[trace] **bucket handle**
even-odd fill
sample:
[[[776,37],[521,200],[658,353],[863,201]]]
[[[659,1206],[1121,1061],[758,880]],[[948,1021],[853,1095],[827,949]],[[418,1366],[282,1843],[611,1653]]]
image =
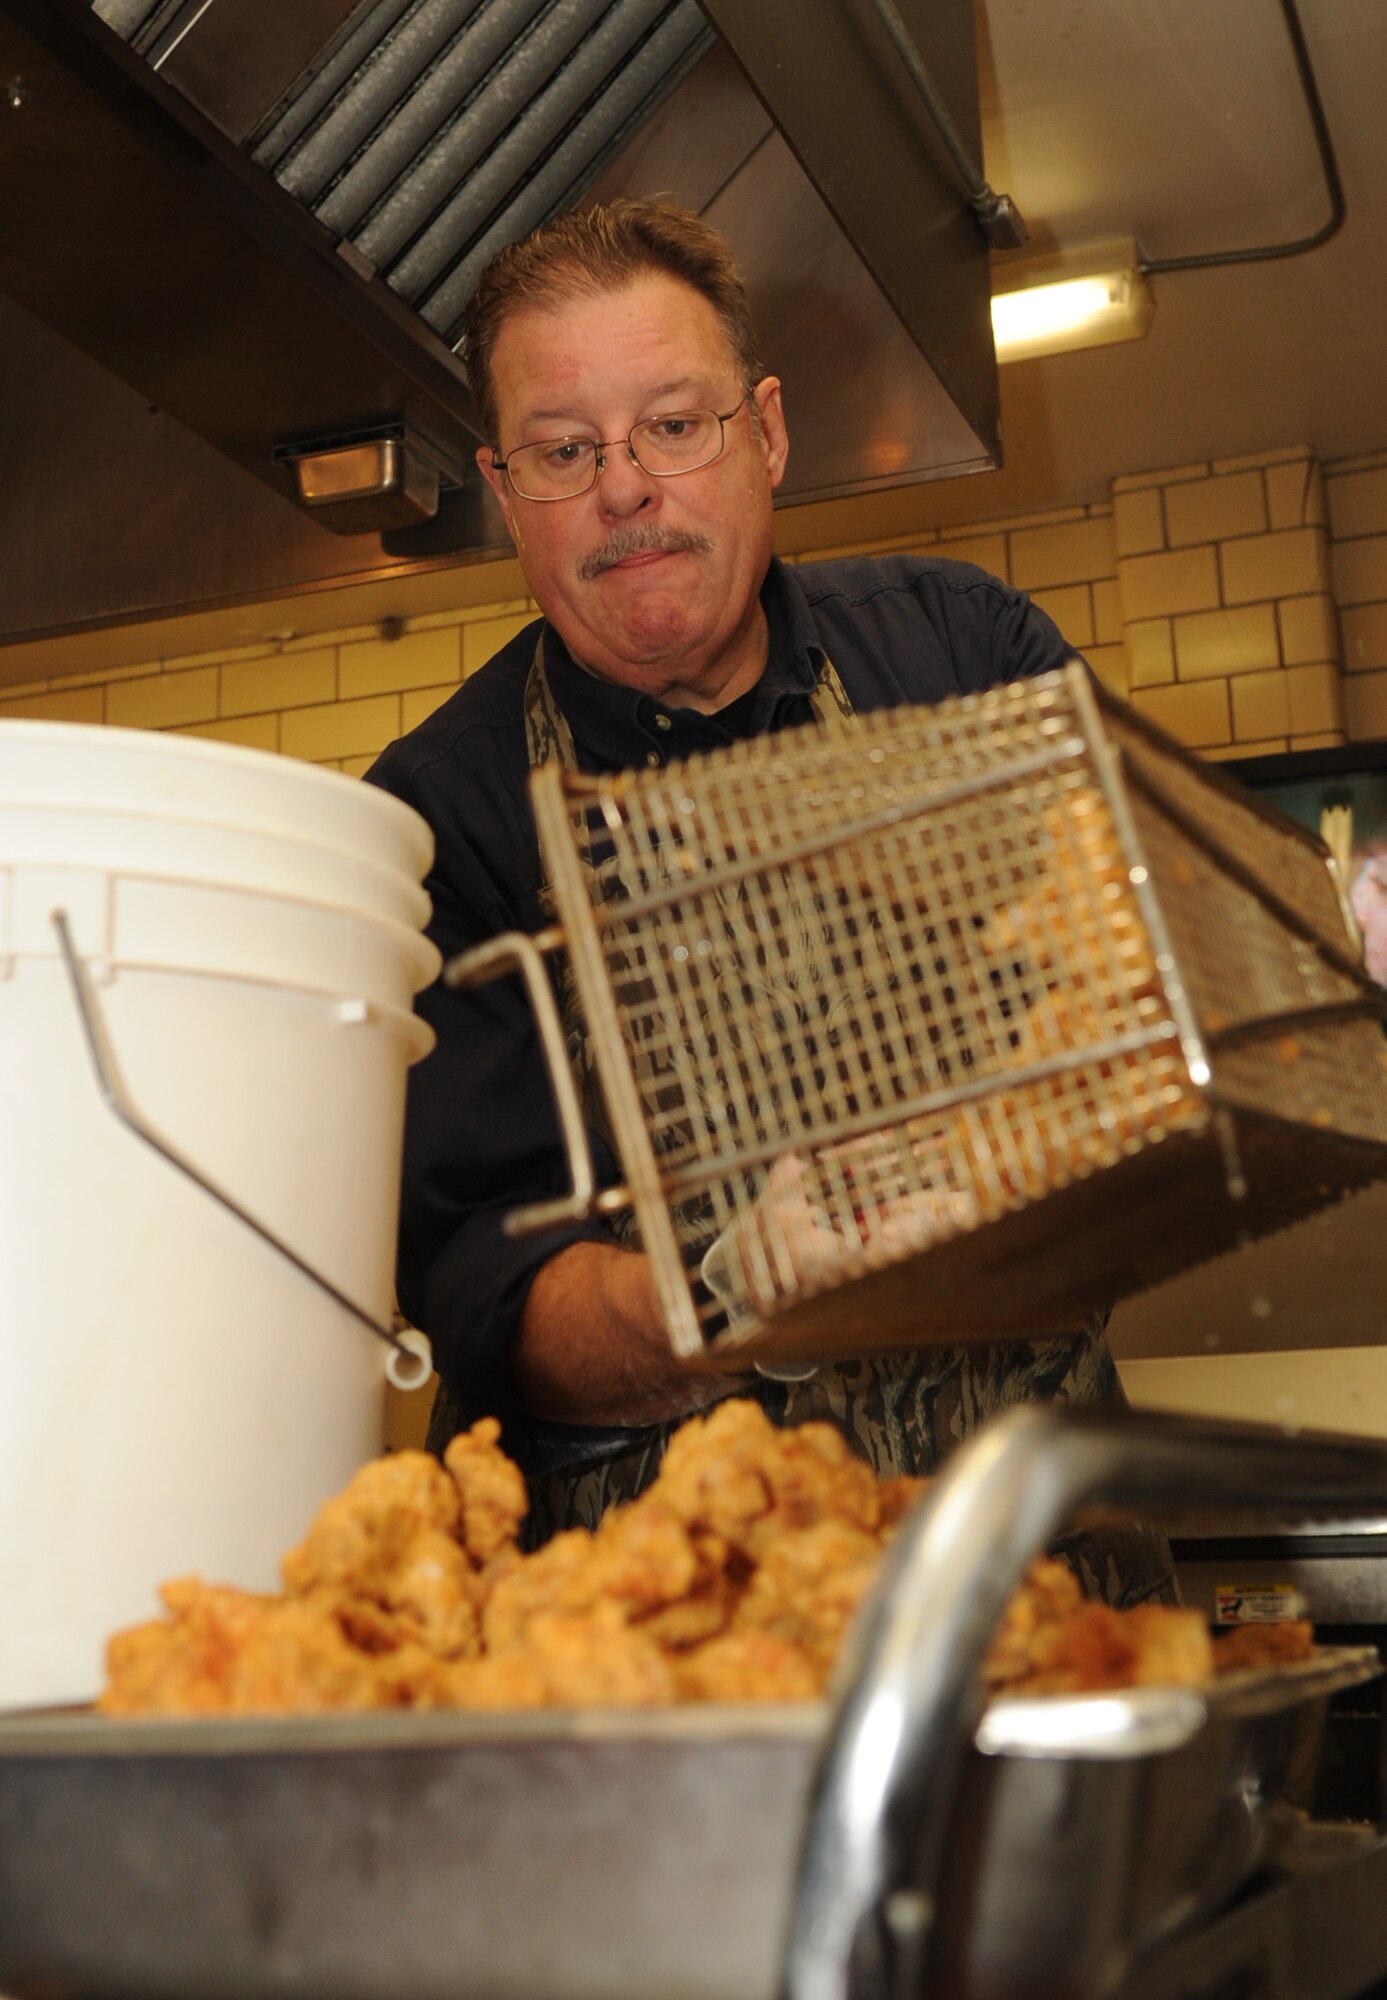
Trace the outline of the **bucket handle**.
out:
[[[391,1349],[385,1372],[392,1385],[404,1391],[420,1388],[432,1372],[431,1348],[426,1336],[410,1326],[395,1332],[358,1305],[155,1132],[125,1096],[107,1041],[105,1026],[89,975],[74,945],[68,911],[57,907],[50,914],[102,1097],[121,1123],[182,1175],[213,1199]]]

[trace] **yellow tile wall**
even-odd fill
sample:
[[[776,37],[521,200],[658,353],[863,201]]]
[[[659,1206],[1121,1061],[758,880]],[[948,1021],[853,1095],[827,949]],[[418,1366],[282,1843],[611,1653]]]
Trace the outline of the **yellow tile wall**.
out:
[[[419,618],[401,629],[357,627],[287,641],[277,649],[235,648],[220,654],[150,659],[146,664],[100,676],[82,676],[82,685],[59,679],[0,690],[0,716],[24,716],[173,731],[280,753],[360,776],[387,743],[419,722],[504,642],[538,614],[530,599],[512,599],[461,612]]]
[[[1367,716],[1377,695],[1366,687],[1351,706],[1344,687],[1348,618],[1345,582],[1351,583],[1354,630],[1366,671],[1369,661],[1387,671],[1387,601],[1387,486],[1379,492],[1374,478],[1387,479],[1387,462],[1324,468],[1305,446],[1118,477],[1113,483],[1115,543],[1134,704],[1190,745],[1217,755],[1252,755],[1338,742]]]
[[[1133,703],[1154,723],[1188,746],[1198,749],[1229,744],[1231,735],[1229,683],[1225,678],[1207,681],[1134,690]]]
[[[1263,670],[1271,663],[1280,664],[1278,633],[1274,604],[1265,603],[1180,616],[1171,622],[1176,677],[1183,680]]]
[[[1264,481],[1260,471],[1252,470],[1170,485],[1164,497],[1168,544],[1173,548],[1215,543],[1231,538],[1264,535],[1268,527],[1268,508]]]
[[[1213,547],[1203,547],[1125,557],[1118,570],[1125,615],[1128,620],[1139,621],[1158,615],[1186,614],[1216,608],[1220,602],[1217,562]]]
[[[1117,477],[1108,503],[1053,510],[806,553],[799,560],[858,552],[929,551],[976,564],[1029,591],[1111,687],[1191,745],[1213,755],[1241,755],[1387,734],[1387,450],[1322,467],[1308,448],[1294,447]],[[529,599],[512,599],[409,621],[402,629],[358,627],[293,639],[274,649],[234,648],[0,690],[0,714],[171,730],[281,752],[359,776],[390,739],[416,725],[537,613]]]
[[[1387,736],[1387,454],[1386,450],[1333,466],[1327,480],[1332,558],[1332,587],[1338,606],[1343,638],[1343,685],[1346,729],[1351,740]]]

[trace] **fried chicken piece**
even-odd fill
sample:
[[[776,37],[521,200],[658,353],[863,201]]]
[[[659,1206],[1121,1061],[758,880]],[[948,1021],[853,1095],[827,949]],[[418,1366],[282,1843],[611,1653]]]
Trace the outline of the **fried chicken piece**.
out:
[[[404,1452],[370,1463],[318,1514],[303,1542],[284,1559],[285,1595],[264,1596],[183,1578],[164,1587],[165,1618],[117,1635],[108,1648],[108,1686],[97,1704],[105,1714],[252,1714],[391,1707],[505,1709],[590,1705],[656,1706],[682,1700],[809,1700],[826,1689],[848,1626],[877,1574],[883,1546],[928,1482],[905,1478],[879,1482],[836,1430],[820,1422],[778,1431],[755,1401],[731,1400],[676,1432],[655,1485],[635,1502],[610,1510],[595,1532],[572,1530],[526,1556],[514,1540],[526,1504],[521,1478],[499,1450],[499,1427],[487,1419],[449,1444],[446,1468],[421,1452]],[[1139,1684],[1206,1682],[1212,1672],[1308,1656],[1314,1633],[1304,1624],[1236,1628],[1213,1648],[1201,1614],[1150,1606],[1123,1613],[1084,1599],[1077,1579],[1061,1561],[1035,1561],[1006,1607],[983,1664],[989,1691],[1074,1692]]]
[[[1209,1679],[1213,1668],[1212,1643],[1205,1615],[1197,1609],[1146,1603],[1112,1615],[1123,1618],[1133,1653],[1131,1676],[1134,1685],[1197,1685]]]
[[[1201,1612],[1149,1604],[1122,1611],[1084,1598],[1078,1581],[1064,1563],[1045,1557],[1033,1563],[1007,1607],[984,1661],[984,1680],[992,1690],[1018,1693],[1079,1692],[1146,1684],[1194,1685],[1209,1678],[1213,1669],[1208,1629]]]
[[[605,1515],[594,1534],[580,1527],[560,1534],[497,1580],[482,1615],[486,1650],[501,1653],[523,1643],[533,1621],[546,1614],[582,1615],[605,1602],[616,1606],[623,1620],[633,1620],[686,1597],[700,1576],[699,1553],[683,1524],[655,1491]]]
[[[670,1656],[686,1656],[736,1627],[774,1636],[800,1647],[819,1686],[880,1556],[880,1503],[875,1476],[829,1425],[811,1424],[792,1432],[775,1430],[757,1403],[726,1402],[706,1418],[690,1420],[672,1439],[656,1485],[644,1498],[608,1514],[592,1536],[578,1529],[556,1537],[497,1583],[482,1618],[486,1652],[496,1657],[525,1644],[541,1617],[580,1615],[604,1604],[616,1606],[626,1623]],[[792,1678],[801,1687],[805,1674],[798,1665]]]
[[[568,1616],[548,1613],[535,1620],[529,1632],[527,1649],[544,1676],[549,1704],[559,1706],[603,1705],[660,1706],[674,1701],[675,1689],[671,1668],[656,1643],[626,1621],[619,1606],[602,1601],[589,1612]]]
[[[384,1706],[426,1710],[455,1707],[452,1676],[463,1666],[471,1663],[442,1658],[426,1646],[415,1641],[406,1641],[388,1650],[372,1655],[369,1662]]]
[[[717,1406],[707,1417],[691,1419],[669,1440],[656,1488],[665,1504],[693,1531],[711,1532],[725,1540],[731,1550],[755,1561],[781,1532],[835,1518],[872,1534],[880,1528],[881,1506],[878,1485],[870,1466],[853,1455],[845,1438],[828,1423],[810,1422],[790,1431],[774,1428],[759,1405],[749,1399],[730,1399]]]
[[[546,1680],[538,1663],[526,1652],[517,1650],[496,1656],[484,1654],[471,1659],[442,1664],[445,1696],[437,1705],[466,1711],[497,1712],[538,1709],[547,1706]]]
[[[1038,1627],[1031,1640],[1024,1672],[1007,1687],[1009,1692],[1028,1694],[1089,1692],[1141,1685],[1198,1685],[1211,1678],[1213,1653],[1202,1613],[1157,1605],[1139,1606],[1125,1612],[1088,1600],[1061,1620]]]
[[[344,1490],[322,1506],[303,1542],[284,1557],[281,1571],[290,1596],[303,1596],[320,1587],[393,1616],[378,1629],[394,1643],[415,1640],[446,1657],[463,1657],[478,1650],[478,1607],[486,1593],[459,1538],[464,1531],[465,1494],[431,1455],[417,1451],[402,1451],[369,1462],[357,1472]]]
[[[796,1647],[813,1669],[819,1689],[823,1687],[835,1661],[846,1629],[876,1575],[882,1550],[878,1539],[841,1521],[829,1520],[785,1533],[768,1545],[737,1609],[731,1630],[737,1634],[761,1633]]]
[[[369,1657],[355,1649],[321,1601],[265,1597],[184,1577],[166,1586],[161,1594],[171,1616],[116,1635],[107,1649],[108,1682],[96,1705],[103,1713],[180,1715],[297,1713],[370,1709],[394,1704],[394,1693],[378,1676]]]
[[[880,1527],[883,1535],[891,1534],[932,1484],[930,1478],[905,1475],[884,1478],[879,1482],[877,1492],[880,1511]]]
[[[528,1505],[524,1479],[517,1466],[503,1454],[499,1445],[500,1425],[494,1418],[484,1418],[453,1438],[444,1451],[444,1464],[461,1497],[461,1542],[481,1569],[512,1552]]]
[[[95,1704],[100,1712],[116,1715],[147,1714],[193,1715],[214,1713],[222,1706],[230,1659],[258,1617],[274,1599],[226,1587],[207,1586],[191,1575],[165,1583],[159,1593],[169,1615],[115,1633],[106,1647],[106,1684]]]
[[[397,1550],[420,1529],[456,1534],[460,1524],[462,1501],[456,1486],[431,1454],[408,1449],[371,1460],[354,1474],[344,1489],[321,1506],[303,1543],[287,1553],[281,1566],[287,1588],[301,1591],[316,1583],[363,1575],[380,1566],[383,1549]]]
[[[523,1644],[490,1653],[482,1659],[460,1663],[451,1670],[450,1687],[455,1704],[470,1708],[614,1706],[645,1707],[668,1705],[676,1699],[675,1674],[658,1645],[641,1630],[631,1626],[619,1604],[605,1599],[579,1611],[538,1611],[525,1626]]]
[[[680,1700],[721,1702],[800,1701],[816,1700],[822,1692],[824,1677],[818,1665],[793,1643],[766,1631],[730,1632],[694,1649],[675,1661],[673,1669],[678,1696]]]
[[[678,1652],[709,1641],[726,1630],[744,1593],[751,1570],[745,1560],[734,1556],[725,1541],[714,1535],[693,1533],[689,1538],[697,1559],[698,1571],[686,1595],[640,1617],[641,1629],[666,1651]]]
[[[1078,1579],[1062,1561],[1044,1557],[1031,1563],[1020,1586],[1012,1595],[990,1643],[983,1665],[983,1679],[992,1688],[1009,1687],[1024,1679],[1032,1666],[1032,1654],[1038,1635],[1074,1615],[1085,1603]]]
[[[881,1502],[877,1478],[868,1463],[854,1454],[844,1435],[825,1422],[810,1422],[790,1430],[777,1430],[764,1419],[768,1436],[763,1437],[762,1451],[772,1502],[770,1513],[750,1525],[746,1547],[754,1560],[760,1560],[778,1537],[800,1529],[833,1522],[876,1537],[881,1526]]]
[[[397,1705],[400,1695],[370,1657],[353,1646],[325,1603],[287,1598],[272,1605],[254,1622],[231,1663],[224,1711],[235,1714],[275,1714],[365,1710]]]
[[[1212,1643],[1214,1672],[1218,1674],[1297,1663],[1312,1658],[1314,1651],[1314,1627],[1309,1621],[1289,1621],[1245,1624],[1229,1628],[1215,1636]]]
[[[703,1589],[667,1605],[637,1621],[640,1630],[669,1655],[677,1655],[709,1642],[726,1631],[741,1599],[743,1587],[724,1574],[711,1580]]]
[[[689,1419],[669,1440],[660,1469],[658,1484],[663,1501],[688,1528],[714,1534],[731,1549],[742,1550],[751,1525],[769,1512],[772,1503],[768,1483],[756,1456],[769,1425],[761,1408],[748,1399],[732,1398],[718,1405],[708,1416]]]

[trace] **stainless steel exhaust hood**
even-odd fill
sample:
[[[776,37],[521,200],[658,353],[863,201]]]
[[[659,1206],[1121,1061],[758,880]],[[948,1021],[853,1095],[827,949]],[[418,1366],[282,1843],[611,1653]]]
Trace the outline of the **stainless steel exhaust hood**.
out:
[[[0,378],[0,431],[10,462],[0,502],[0,532],[30,553],[21,578],[0,584],[0,639],[291,588],[327,572],[316,527],[247,535],[260,553],[225,572],[245,480],[214,501],[224,550],[211,565],[147,490],[159,467],[144,454],[124,509],[165,523],[143,579],[116,590],[100,563],[89,587],[59,544],[100,532],[79,467],[54,480],[52,402],[84,404],[86,463],[103,456],[103,402],[138,395],[317,522],[349,535],[353,576],[399,564],[484,558],[506,547],[499,519],[473,464],[478,428],[452,344],[476,274],[499,245],[594,193],[666,192],[697,207],[726,231],[746,273],[768,364],[784,377],[794,439],[787,502],[989,468],[999,461],[986,245],[950,157],[869,0],[865,0],[416,0],[0,0],[0,293],[15,303],[10,367]],[[967,143],[980,152],[971,0],[900,0],[900,9]],[[99,484],[107,523],[117,482],[108,464]],[[63,341],[128,386],[99,382]]]

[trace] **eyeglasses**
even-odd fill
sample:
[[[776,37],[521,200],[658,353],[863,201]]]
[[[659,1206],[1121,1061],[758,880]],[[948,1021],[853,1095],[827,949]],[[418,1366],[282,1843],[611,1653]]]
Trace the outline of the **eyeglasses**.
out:
[[[492,467],[505,471],[516,494],[531,501],[549,502],[578,497],[592,489],[606,464],[606,453],[624,443],[631,461],[652,477],[669,478],[697,470],[715,461],[725,449],[725,427],[751,399],[749,391],[733,409],[723,414],[705,409],[685,410],[642,421],[632,427],[623,439],[601,441],[569,436],[548,439],[516,448],[504,459],[493,449]]]

